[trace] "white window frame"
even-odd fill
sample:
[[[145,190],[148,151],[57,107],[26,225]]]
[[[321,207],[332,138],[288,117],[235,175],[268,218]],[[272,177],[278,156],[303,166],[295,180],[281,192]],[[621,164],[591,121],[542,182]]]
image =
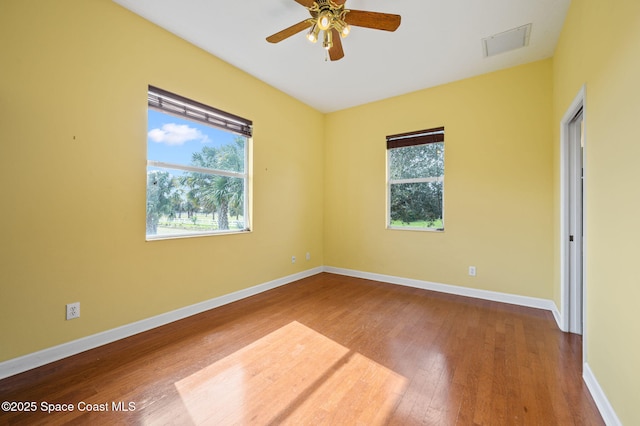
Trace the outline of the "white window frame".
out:
[[[251,121],[166,91],[153,86],[149,86],[148,93],[148,108],[167,114],[174,115],[184,119],[195,121],[241,136],[245,138],[244,155],[244,172],[236,172],[211,168],[206,168],[183,164],[158,161],[149,159],[147,153],[147,168],[152,167],[163,169],[174,170],[243,179],[243,213],[244,227],[240,229],[193,231],[186,231],[182,233],[155,235],[146,234],[147,241],[240,233],[251,232],[251,211],[250,174],[251,168],[250,155],[252,143],[252,135],[253,129]]]
[[[444,232],[444,174],[440,176],[425,177],[398,179],[392,179],[390,169],[391,164],[390,157],[391,150],[410,146],[424,145],[432,143],[442,143],[444,147],[444,127],[429,129],[395,135],[387,136],[386,171],[387,175],[386,202],[386,228],[393,230],[427,231],[434,232]],[[442,192],[442,228],[428,227],[402,226],[392,225],[391,210],[391,190],[393,185],[401,184],[420,183],[432,183],[434,182],[442,182],[443,187]],[[395,144],[400,146],[390,146]]]

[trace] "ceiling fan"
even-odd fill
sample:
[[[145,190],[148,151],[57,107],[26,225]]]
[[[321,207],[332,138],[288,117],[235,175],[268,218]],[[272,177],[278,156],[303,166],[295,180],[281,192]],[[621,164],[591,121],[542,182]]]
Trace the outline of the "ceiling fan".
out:
[[[345,9],[345,0],[294,0],[309,10],[311,17],[289,27],[266,38],[267,42],[277,43],[308,28],[307,39],[315,44],[322,35],[323,47],[328,51],[328,55],[331,61],[336,61],[344,57],[341,39],[347,36],[350,31],[350,25],[394,32],[400,24],[401,19],[399,15],[367,11]]]

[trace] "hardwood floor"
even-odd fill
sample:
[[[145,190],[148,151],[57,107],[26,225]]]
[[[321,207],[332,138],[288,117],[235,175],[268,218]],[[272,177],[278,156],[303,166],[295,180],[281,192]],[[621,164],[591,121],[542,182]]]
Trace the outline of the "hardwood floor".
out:
[[[0,401],[36,402],[36,411],[23,413],[0,411],[0,424],[135,424],[148,425],[251,424],[470,425],[604,425],[581,377],[581,337],[560,332],[549,312],[324,273],[0,381]],[[46,413],[47,404],[68,404],[74,411]]]

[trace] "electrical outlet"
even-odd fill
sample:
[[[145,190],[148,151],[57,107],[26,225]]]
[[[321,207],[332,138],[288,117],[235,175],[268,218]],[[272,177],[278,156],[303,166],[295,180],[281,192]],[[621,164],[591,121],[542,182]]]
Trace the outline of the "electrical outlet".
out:
[[[77,318],[81,317],[80,316],[80,302],[74,302],[76,303],[71,303],[66,305],[66,319],[69,320]]]
[[[476,267],[474,266],[469,266],[469,270],[468,272],[469,276],[471,276],[475,277],[476,275]]]
[[[306,259],[308,262],[311,258],[311,256],[309,252],[307,252],[306,255]]]
[[[291,257],[291,262],[292,264],[296,263],[296,257],[294,256]]]

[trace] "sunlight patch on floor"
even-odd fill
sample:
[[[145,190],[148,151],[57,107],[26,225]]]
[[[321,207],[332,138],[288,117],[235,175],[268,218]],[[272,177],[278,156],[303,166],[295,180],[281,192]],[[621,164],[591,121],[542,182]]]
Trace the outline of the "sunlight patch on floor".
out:
[[[191,419],[196,424],[339,424],[382,424],[395,406],[407,383],[405,378],[364,356],[350,350],[317,332],[297,322],[292,322],[219,361],[174,384]]]

